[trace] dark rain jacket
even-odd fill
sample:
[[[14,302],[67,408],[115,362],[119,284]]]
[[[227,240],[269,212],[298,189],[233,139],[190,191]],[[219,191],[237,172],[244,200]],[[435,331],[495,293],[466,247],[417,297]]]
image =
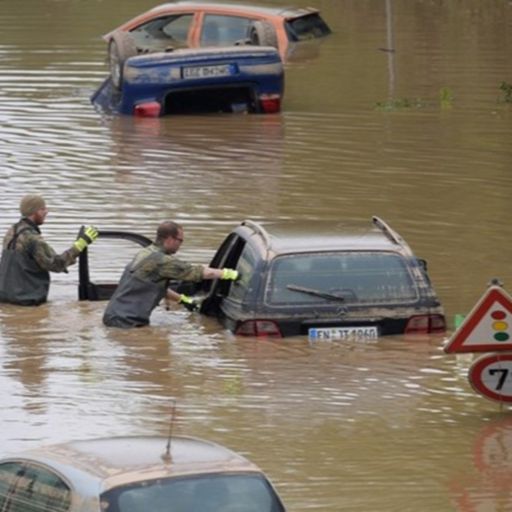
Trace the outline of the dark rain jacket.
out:
[[[138,252],[134,259],[126,266],[119,283],[104,312],[103,321],[106,326],[125,328],[148,326],[151,313],[165,296],[170,279],[198,282],[202,280],[203,270],[202,265],[192,265],[182,261],[172,255],[165,254],[160,246],[153,244]]]
[[[67,272],[67,266],[73,264],[79,254],[78,248],[72,248],[59,255],[45,242],[37,225],[28,219],[24,218],[11,227],[4,238],[2,255],[0,261],[0,301],[22,305],[39,305],[47,300],[50,281],[50,272]]]

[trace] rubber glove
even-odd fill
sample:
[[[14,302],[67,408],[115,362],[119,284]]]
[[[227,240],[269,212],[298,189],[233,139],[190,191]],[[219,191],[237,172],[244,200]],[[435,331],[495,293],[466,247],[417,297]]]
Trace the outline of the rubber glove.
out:
[[[233,269],[225,268],[223,269],[222,270],[222,274],[220,278],[220,279],[225,280],[231,280],[235,281],[239,279],[240,275],[238,271]]]
[[[83,225],[79,233],[77,240],[73,244],[75,248],[76,248],[81,252],[89,245],[95,241],[98,236],[98,232],[96,228],[92,226],[84,227]]]
[[[198,310],[199,306],[192,298],[184,294],[181,294],[178,303],[181,304],[187,309],[192,312]]]

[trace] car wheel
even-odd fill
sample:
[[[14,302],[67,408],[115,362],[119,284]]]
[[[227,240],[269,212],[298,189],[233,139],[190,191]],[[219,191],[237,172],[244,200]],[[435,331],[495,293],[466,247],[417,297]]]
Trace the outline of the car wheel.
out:
[[[122,32],[115,33],[109,43],[108,56],[109,68],[112,82],[115,88],[119,90],[122,88],[123,78],[123,70],[125,62],[128,58],[137,54],[137,49],[134,41],[130,34]]]
[[[266,46],[270,46],[278,48],[278,44],[277,35],[273,26],[269,22],[263,21],[256,21],[251,24],[249,35],[249,39],[252,45]]]

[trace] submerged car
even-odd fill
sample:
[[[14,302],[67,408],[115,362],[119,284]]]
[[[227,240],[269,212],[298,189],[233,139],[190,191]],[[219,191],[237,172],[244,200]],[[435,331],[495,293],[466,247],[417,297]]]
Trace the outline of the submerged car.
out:
[[[292,44],[329,35],[330,29],[315,8],[278,8],[246,6],[232,4],[183,1],[163,4],[140,14],[104,36],[108,49],[109,76],[91,98],[95,105],[109,112],[155,117],[175,113],[246,112],[251,113],[274,113],[280,111],[284,87],[284,77],[282,63]]]
[[[373,217],[371,224],[352,226],[335,223],[269,223],[265,225],[248,220],[243,222],[226,237],[210,263],[211,268],[236,268],[242,277],[237,281],[204,281],[194,288],[189,284],[173,283],[173,287],[183,293],[203,295],[200,313],[215,317],[228,329],[238,335],[283,337],[305,335],[314,340],[373,340],[385,335],[443,333],[446,328],[444,311],[428,277],[426,261],[416,257],[404,239],[379,217]],[[80,257],[80,298],[84,300],[107,298],[115,285],[99,285],[89,279],[87,250]],[[104,236],[117,237],[122,234],[107,231]],[[151,243],[148,239],[136,240],[142,245]]]
[[[124,60],[135,53],[144,53],[185,47],[196,48],[246,44],[272,46],[278,49],[282,58],[285,59],[290,46],[305,40],[323,38],[332,32],[316,8],[277,7],[264,7],[216,2],[207,2],[179,1],[166,3],[153,8],[135,17],[102,37],[108,44],[108,54],[113,76],[116,67],[121,68]],[[127,44],[123,34],[130,34]]]
[[[38,511],[69,512],[286,512],[283,504],[274,488],[261,469],[241,455],[217,444],[196,438],[173,436],[171,440],[160,437],[116,437],[70,442],[27,451],[0,459],[0,511],[5,512],[34,512]]]
[[[284,75],[282,62],[276,49],[271,47],[235,46],[229,47],[202,49],[182,49],[174,51],[137,55],[124,60],[121,69],[114,67],[111,76],[107,78],[91,98],[92,103],[109,112],[148,117],[156,117],[172,114],[215,113],[275,113],[280,111],[284,88]]]
[[[278,336],[307,335],[310,339],[373,340],[383,335],[444,332],[446,327],[443,309],[430,282],[425,261],[417,258],[403,238],[379,217],[373,217],[371,225],[356,226],[329,223],[273,224],[264,225],[247,220],[228,235],[212,260],[211,266],[236,268],[242,276],[239,281],[230,284],[224,281],[204,282],[201,290],[208,295],[202,303],[201,312],[218,318],[224,326],[238,335],[261,336]]]

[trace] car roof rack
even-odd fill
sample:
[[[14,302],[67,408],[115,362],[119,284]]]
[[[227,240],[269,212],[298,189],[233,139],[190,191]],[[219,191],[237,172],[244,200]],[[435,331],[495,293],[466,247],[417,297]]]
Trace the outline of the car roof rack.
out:
[[[387,224],[384,220],[377,216],[373,216],[372,219],[373,224],[381,230],[388,238],[390,240],[394,243],[405,248],[410,255],[414,255],[413,254],[412,250],[405,240],[394,230]]]
[[[270,245],[270,240],[268,234],[261,224],[258,223],[254,221],[246,219],[240,224],[251,228],[260,235],[263,239],[267,247]]]

